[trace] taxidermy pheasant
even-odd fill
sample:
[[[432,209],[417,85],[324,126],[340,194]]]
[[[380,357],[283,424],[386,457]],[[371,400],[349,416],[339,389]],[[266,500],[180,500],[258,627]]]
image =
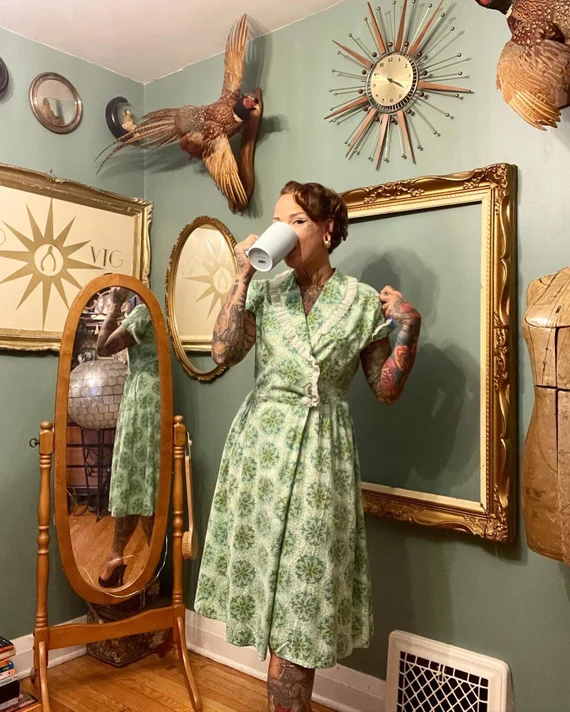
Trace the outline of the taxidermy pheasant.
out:
[[[144,148],[162,146],[176,142],[192,157],[201,159],[220,190],[226,197],[233,212],[241,211],[246,207],[253,189],[253,153],[262,110],[260,89],[254,94],[240,95],[248,33],[248,20],[245,14],[233,27],[226,42],[224,65],[224,80],[221,96],[216,102],[203,106],[184,106],[180,108],[158,110],[146,114],[131,131],[119,138],[112,152],[106,157],[101,166],[112,156],[126,146],[132,145]],[[242,139],[239,162],[234,157],[229,138],[242,130]]]
[[[476,0],[481,6],[498,10],[506,15],[512,38],[506,45],[499,60],[497,72],[497,85],[507,103],[527,122],[538,129],[546,130],[546,126],[556,127],[560,119],[560,109],[569,104],[570,76],[570,0]]]

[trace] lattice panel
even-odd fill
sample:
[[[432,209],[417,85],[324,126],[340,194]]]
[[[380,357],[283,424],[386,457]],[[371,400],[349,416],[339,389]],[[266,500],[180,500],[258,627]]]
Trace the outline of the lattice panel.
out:
[[[386,712],[509,712],[511,705],[509,694],[509,670],[504,662],[445,644],[394,630],[390,637],[386,702]]]
[[[440,712],[489,712],[488,707],[489,680],[479,676],[407,653],[400,652],[400,669],[398,681],[398,712],[431,712],[436,709]]]

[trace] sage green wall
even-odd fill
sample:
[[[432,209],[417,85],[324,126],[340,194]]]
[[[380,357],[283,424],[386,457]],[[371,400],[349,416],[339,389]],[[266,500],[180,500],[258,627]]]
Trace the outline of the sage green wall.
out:
[[[125,95],[137,106],[142,106],[143,87],[116,74],[0,29],[0,53],[12,76],[8,95],[0,101],[1,130],[0,135],[0,162],[42,171],[97,187],[133,196],[142,196],[144,192],[143,166],[140,160],[129,159],[97,176],[94,160],[100,150],[113,140],[104,120],[106,101],[117,95]],[[28,447],[28,441],[38,433],[40,421],[53,419],[57,360],[54,354],[10,353],[2,352],[0,356],[0,555],[0,635],[15,637],[30,633],[34,628],[37,507],[39,487],[38,451]],[[34,118],[28,104],[28,89],[34,77],[45,70],[63,74],[75,85],[84,103],[84,117],[76,131],[68,135],[58,135],[47,130]],[[58,623],[84,613],[84,606],[70,588],[62,572],[53,537],[51,562],[49,607],[50,623]]]
[[[342,66],[330,40],[346,38],[348,32],[364,32],[365,3],[349,1],[261,39],[254,49],[263,66],[261,79],[265,100],[264,127],[256,156],[257,187],[249,216],[234,216],[200,165],[190,163],[175,146],[147,164],[146,197],[155,203],[153,242],[154,285],[158,292],[172,246],[181,228],[198,215],[207,214],[224,221],[239,240],[264,228],[271,220],[274,201],[286,179],[317,180],[340,190],[427,174],[445,174],[503,161],[515,163],[520,167],[519,293],[522,307],[526,283],[569,264],[568,236],[570,175],[568,171],[569,113],[558,131],[539,132],[529,127],[506,106],[495,89],[495,66],[508,32],[504,18],[465,0],[454,5],[454,25],[466,31],[448,53],[460,51],[472,60],[467,72],[475,94],[461,102],[447,99],[456,117],[453,122],[433,113],[443,135],[438,140],[424,132],[425,149],[417,165],[395,159],[377,175],[364,155],[350,162],[344,159],[343,142],[348,129],[323,122],[331,101],[331,68]],[[354,654],[346,663],[356,668],[384,678],[388,633],[399,628],[500,658],[512,667],[519,712],[550,712],[570,709],[570,570],[529,551],[521,537],[511,546],[495,546],[467,536],[379,519],[367,520],[374,589],[376,633],[372,649]],[[197,518],[203,535],[225,436],[235,412],[252,383],[251,357],[212,385],[199,385],[175,367],[176,409],[186,417],[193,434]],[[222,76],[221,55],[145,86],[145,110],[216,100]],[[361,253],[377,252],[381,234],[349,240],[338,252],[336,265],[352,267],[358,275],[365,271]],[[520,357],[519,422],[521,437],[530,419],[533,397],[528,359],[521,343]],[[398,259],[391,276],[399,284],[424,278],[422,266],[412,252],[408,261]],[[405,419],[397,415],[416,397],[422,380],[416,373],[409,381],[409,391],[393,411],[399,428],[406,428]],[[381,442],[360,450],[363,462],[381,461]],[[435,358],[430,365],[438,384],[450,365]],[[453,264],[442,259],[436,278],[444,284]],[[383,408],[363,392],[363,404],[373,416]],[[454,297],[457,310],[468,306],[460,287]],[[198,565],[188,566],[189,581],[194,586]],[[424,343],[430,343],[429,328],[425,328]]]

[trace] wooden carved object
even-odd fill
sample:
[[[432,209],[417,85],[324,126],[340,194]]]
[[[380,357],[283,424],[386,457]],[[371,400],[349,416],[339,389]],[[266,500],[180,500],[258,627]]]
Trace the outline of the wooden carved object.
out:
[[[533,281],[527,290],[527,311],[523,320],[523,333],[530,356],[534,384],[535,404],[523,451],[522,468],[522,489],[523,513],[529,547],[538,553],[570,565],[570,267],[555,274]]]

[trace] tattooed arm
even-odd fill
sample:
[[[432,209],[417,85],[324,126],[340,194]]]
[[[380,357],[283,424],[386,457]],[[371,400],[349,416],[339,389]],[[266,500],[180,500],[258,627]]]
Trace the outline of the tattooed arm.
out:
[[[396,402],[400,397],[407,379],[411,371],[416,358],[417,346],[421,325],[421,317],[415,308],[402,297],[401,293],[389,287],[385,287],[379,295],[385,316],[393,319],[402,325],[393,349],[388,338],[372,342],[361,354],[361,360],[366,378],[371,389],[378,400],[390,404]]]
[[[246,251],[256,240],[258,236],[250,235],[247,239],[237,244],[235,250],[237,265],[237,277],[224,305],[219,314],[214,327],[211,355],[217,365],[232,366],[243,360],[254,344],[256,339],[256,322],[254,314],[245,310],[246,299],[249,285],[255,271],[247,257]]]
[[[118,321],[121,315],[121,307],[128,295],[128,290],[121,288],[111,288],[111,305],[99,332],[97,340],[96,349],[98,356],[109,356],[119,352],[126,348],[136,344],[134,337],[127,330],[124,326],[119,326]]]

